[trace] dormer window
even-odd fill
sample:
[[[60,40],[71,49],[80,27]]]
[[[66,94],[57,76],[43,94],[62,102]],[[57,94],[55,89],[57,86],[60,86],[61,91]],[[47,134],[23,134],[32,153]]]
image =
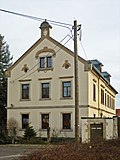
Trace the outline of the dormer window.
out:
[[[40,57],[40,68],[52,68],[52,57],[50,56],[46,57]]]

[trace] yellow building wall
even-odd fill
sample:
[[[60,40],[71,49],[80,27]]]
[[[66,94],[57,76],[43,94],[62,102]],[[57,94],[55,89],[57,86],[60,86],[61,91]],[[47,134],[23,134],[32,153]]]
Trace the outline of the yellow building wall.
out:
[[[22,128],[22,124],[21,115],[27,113],[29,114],[29,118],[31,123],[34,127],[37,132],[38,136],[42,135],[43,137],[46,136],[46,131],[41,130],[41,113],[50,113],[50,121],[51,135],[54,128],[55,128],[59,131],[59,136],[74,137],[75,119],[75,98],[74,91],[75,93],[74,87],[75,89],[74,80],[74,57],[70,54],[66,53],[61,47],[61,49],[53,43],[48,40],[49,39],[44,39],[42,42],[32,49],[31,48],[30,53],[23,57],[19,63],[11,70],[11,75],[8,79],[8,95],[7,114],[8,114],[7,118],[8,120],[12,117],[14,117],[18,123],[18,136],[22,136],[24,132],[21,128]],[[95,116],[100,116],[101,111],[104,116],[113,116],[116,110],[113,110],[100,104],[100,93],[98,93],[98,89],[102,85],[104,86],[104,81],[100,80],[90,71],[85,71],[85,64],[79,60],[79,68],[78,72],[79,80],[79,103],[80,107],[79,111],[80,125],[80,131],[81,129],[81,117],[87,117],[97,115]],[[53,49],[56,53],[52,60],[53,66],[51,70],[38,71],[39,67],[39,58],[36,59],[36,53],[45,48],[43,47],[48,47],[48,49]],[[71,130],[67,131],[62,131],[61,129],[62,123],[61,118],[62,120],[61,113],[71,113]],[[71,81],[72,87],[71,94],[72,96],[68,99],[62,99],[62,81]],[[50,98],[46,100],[41,98],[41,91],[40,84],[44,82],[50,83]],[[27,100],[21,100],[21,84],[30,83],[30,99],[26,101]],[[96,85],[96,101],[93,101],[93,78]],[[67,60],[71,66],[66,70],[64,66],[65,60]],[[22,69],[26,63],[29,70],[26,74]],[[38,56],[44,56],[51,55],[54,53],[44,52]],[[113,94],[106,85],[105,88],[112,94]],[[99,106],[99,111],[98,109]]]

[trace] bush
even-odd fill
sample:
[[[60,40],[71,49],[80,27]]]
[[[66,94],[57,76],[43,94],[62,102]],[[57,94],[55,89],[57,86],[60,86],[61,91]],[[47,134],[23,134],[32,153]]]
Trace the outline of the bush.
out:
[[[47,146],[43,149],[43,148],[35,152],[31,153],[26,156],[20,157],[20,160],[120,160],[120,140],[112,140],[110,141],[106,141],[99,143],[93,144],[81,144],[71,143],[62,145],[52,146],[51,145]],[[112,144],[113,141],[113,146]]]
[[[69,143],[70,141],[70,143],[75,142],[75,138],[70,138],[66,137],[68,138],[64,137],[51,137],[50,141],[51,143],[60,144],[61,142],[61,144],[65,143]]]
[[[30,139],[23,138],[19,137],[18,139],[17,137],[16,143],[21,144],[47,144],[47,138],[45,141],[43,138],[39,137],[34,137]]]
[[[32,138],[36,137],[37,134],[36,133],[34,129],[33,130],[33,126],[27,126],[25,129],[24,136],[25,138],[30,140]]]

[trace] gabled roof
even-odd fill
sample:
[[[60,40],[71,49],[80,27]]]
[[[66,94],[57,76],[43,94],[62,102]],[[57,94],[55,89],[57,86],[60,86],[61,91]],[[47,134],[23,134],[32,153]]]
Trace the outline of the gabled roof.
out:
[[[61,48],[63,50],[68,53],[72,56],[74,57],[74,52],[73,52],[69,49],[54,39],[49,36],[45,36],[47,37],[41,38],[32,45],[19,59],[10,67],[9,68],[8,70],[11,71],[18,63],[19,65],[19,62],[23,59],[37,46],[45,39],[47,39],[53,43],[57,46]],[[88,62],[79,56],[78,57],[79,61],[85,64],[86,63]]]

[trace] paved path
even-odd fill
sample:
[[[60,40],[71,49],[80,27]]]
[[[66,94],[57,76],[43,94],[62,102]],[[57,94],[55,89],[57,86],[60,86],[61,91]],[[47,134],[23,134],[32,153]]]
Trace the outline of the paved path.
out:
[[[0,145],[0,160],[13,160],[17,158],[18,157],[22,156],[24,153],[24,155],[28,153],[39,149],[39,148],[43,148],[39,145],[33,145],[35,146],[31,145],[32,146],[28,145],[24,146],[26,145]]]
[[[1,160],[6,159],[11,160],[17,157],[17,158],[23,155],[20,154],[16,154],[16,155],[3,156],[0,157]]]

